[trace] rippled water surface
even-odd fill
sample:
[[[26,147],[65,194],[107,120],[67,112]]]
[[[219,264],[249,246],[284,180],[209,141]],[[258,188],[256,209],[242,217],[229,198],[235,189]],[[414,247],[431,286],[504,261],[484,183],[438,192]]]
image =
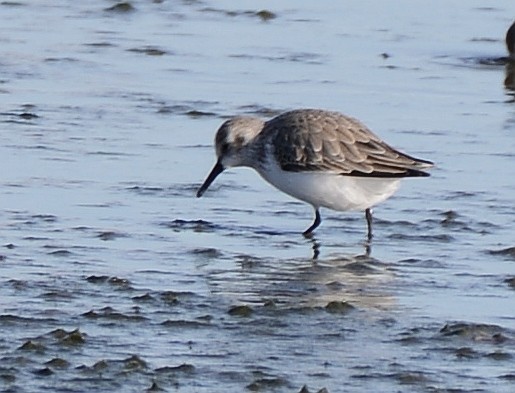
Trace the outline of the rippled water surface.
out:
[[[513,1],[451,3],[375,2],[134,1],[130,2],[20,1],[0,3],[0,322],[0,385],[3,392],[81,391],[282,392],[512,392],[515,388],[515,164],[515,104],[510,67],[505,60],[504,34],[515,16]],[[272,189],[250,170],[231,170],[221,175],[201,200],[193,195],[215,161],[211,140],[223,119],[236,113],[269,117],[299,106],[338,110],[360,119],[392,145],[437,164],[430,178],[406,180],[397,195],[375,209],[375,237],[370,250],[366,250],[364,214],[322,211],[323,223],[312,240],[299,235],[312,221],[312,209]]]

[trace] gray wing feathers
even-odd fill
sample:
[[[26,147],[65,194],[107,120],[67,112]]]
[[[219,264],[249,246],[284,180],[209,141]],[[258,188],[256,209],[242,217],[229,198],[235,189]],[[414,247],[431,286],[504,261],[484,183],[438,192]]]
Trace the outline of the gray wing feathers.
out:
[[[431,167],[432,163],[411,157],[392,148],[382,141],[360,122],[337,113],[314,110],[300,110],[285,113],[267,122],[263,131],[263,136],[268,135],[272,140],[274,148],[274,153],[282,169],[288,171],[327,171],[344,175],[382,177],[427,176],[421,169]]]

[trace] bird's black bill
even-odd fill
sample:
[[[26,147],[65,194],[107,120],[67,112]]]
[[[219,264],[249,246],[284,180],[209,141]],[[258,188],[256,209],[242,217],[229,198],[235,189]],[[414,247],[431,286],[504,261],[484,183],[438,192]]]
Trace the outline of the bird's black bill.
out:
[[[219,174],[223,172],[225,168],[223,166],[220,162],[221,161],[217,161],[217,162],[204,182],[198,190],[196,195],[199,199],[209,187]]]

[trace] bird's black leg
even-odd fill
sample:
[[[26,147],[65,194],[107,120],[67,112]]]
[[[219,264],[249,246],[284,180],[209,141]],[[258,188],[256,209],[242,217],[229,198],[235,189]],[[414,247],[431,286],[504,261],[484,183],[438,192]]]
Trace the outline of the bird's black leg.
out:
[[[365,210],[365,214],[367,223],[368,232],[367,233],[367,238],[370,242],[373,236],[372,233],[372,212],[369,207]]]
[[[321,221],[321,219],[319,211],[316,207],[315,210],[315,219],[313,223],[308,229],[303,232],[304,237],[306,237],[308,238],[312,236],[312,232],[320,225]]]

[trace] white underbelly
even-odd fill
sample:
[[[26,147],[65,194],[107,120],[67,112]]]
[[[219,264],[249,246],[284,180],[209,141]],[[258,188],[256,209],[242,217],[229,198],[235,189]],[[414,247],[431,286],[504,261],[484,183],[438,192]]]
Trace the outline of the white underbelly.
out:
[[[338,211],[359,210],[370,208],[385,200],[395,193],[399,187],[400,179],[396,178],[374,178],[345,176],[332,173],[314,172],[285,172],[276,167],[273,171],[259,171],[260,175],[268,182],[280,190],[297,199],[307,202],[316,208],[323,207]]]

